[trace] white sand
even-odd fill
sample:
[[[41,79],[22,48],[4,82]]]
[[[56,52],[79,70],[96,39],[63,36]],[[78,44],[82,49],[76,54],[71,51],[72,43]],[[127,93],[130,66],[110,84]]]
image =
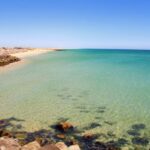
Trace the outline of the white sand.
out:
[[[19,52],[11,54],[9,55],[15,56],[21,59],[20,61],[8,64],[8,65],[0,67],[0,73],[5,73],[5,72],[19,68],[27,64],[28,62],[29,64],[29,60],[26,58],[29,57],[39,55],[41,54],[51,52],[56,50],[52,49],[32,49],[34,50],[30,50],[23,52]]]
[[[54,51],[54,49],[36,49],[32,50],[29,50],[25,52],[20,52],[12,54],[10,55],[15,56],[22,59],[22,58],[26,58],[27,57],[41,54],[49,52]]]

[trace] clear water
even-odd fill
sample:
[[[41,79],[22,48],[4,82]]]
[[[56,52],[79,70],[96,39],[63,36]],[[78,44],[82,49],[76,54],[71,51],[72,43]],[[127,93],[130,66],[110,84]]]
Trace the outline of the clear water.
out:
[[[138,124],[142,123],[146,125],[146,129],[141,131],[141,136],[150,137],[150,51],[139,51],[103,50],[96,50],[69,50],[52,52],[38,56],[28,58],[30,63],[20,68],[3,73],[0,73],[0,107],[1,113],[0,118],[8,118],[12,116],[20,119],[24,119],[23,125],[25,130],[30,131],[37,130],[43,128],[47,128],[54,123],[60,118],[68,118],[68,121],[72,123],[79,128],[83,128],[92,123],[100,123],[102,126],[87,130],[84,132],[97,133],[101,133],[108,134],[108,132],[115,134],[115,138],[125,137],[129,139],[133,137],[127,133],[133,124]],[[110,137],[101,136],[101,140],[107,141]]]

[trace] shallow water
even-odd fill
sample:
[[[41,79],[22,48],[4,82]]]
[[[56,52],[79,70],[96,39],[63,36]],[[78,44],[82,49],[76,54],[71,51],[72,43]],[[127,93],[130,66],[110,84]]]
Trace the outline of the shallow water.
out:
[[[0,73],[0,108],[1,112],[0,119],[14,117],[25,120],[23,123],[24,130],[31,131],[37,130],[43,128],[47,128],[61,118],[66,118],[76,126],[85,132],[96,133],[103,133],[107,136],[101,136],[100,139],[106,141],[111,139],[115,139],[123,137],[130,140],[134,137],[127,131],[132,130],[132,125],[141,123],[145,125],[145,129],[140,130],[141,137],[150,138],[150,51],[138,51],[104,50],[69,50],[52,52],[37,56],[28,58],[30,63],[20,68],[3,73]],[[95,125],[96,123],[100,124],[99,126]]]

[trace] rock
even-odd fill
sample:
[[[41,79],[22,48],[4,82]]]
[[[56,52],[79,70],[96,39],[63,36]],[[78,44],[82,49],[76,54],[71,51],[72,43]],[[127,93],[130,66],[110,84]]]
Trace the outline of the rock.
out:
[[[69,139],[66,141],[67,145],[70,145],[68,146],[73,145],[77,145],[78,143],[78,141],[76,139],[72,138],[73,139]]]
[[[9,55],[0,55],[0,66],[4,66],[14,62],[20,61],[20,59],[16,57]]]
[[[58,148],[60,149],[58,150],[68,150],[68,147],[64,144],[66,143],[60,142],[59,142],[54,145]]]
[[[2,130],[7,129],[5,128],[11,125],[9,121],[7,119],[4,119],[0,120],[0,129]],[[0,55],[0,64],[1,62],[2,60],[3,62],[3,56]]]
[[[57,134],[56,137],[60,139],[65,139],[65,135],[63,134]]]
[[[19,144],[22,146],[26,145],[28,142],[26,141],[27,137],[27,133],[25,132],[13,132],[13,137],[17,139],[18,139]]]
[[[47,145],[39,149],[40,150],[61,150],[53,144],[48,144],[50,145]]]
[[[21,147],[18,142],[18,141],[12,138],[3,137],[1,138],[0,139],[0,150],[20,150],[21,148]]]
[[[37,137],[35,140],[42,146],[52,143],[50,142],[52,141],[48,138]]]
[[[74,128],[72,124],[68,122],[61,122],[54,126],[55,129],[61,131],[62,132],[66,132],[73,131]]]
[[[23,140],[21,139],[26,139],[27,137],[27,133],[25,132],[15,132],[14,134],[15,138],[19,139]]]
[[[13,135],[10,131],[6,130],[2,130],[0,134],[1,134],[2,137],[9,137],[9,138],[13,137]]]
[[[80,149],[79,145],[71,145],[73,146],[69,146],[68,150],[80,150]]]
[[[83,135],[83,140],[89,142],[87,141],[92,141],[96,139],[97,137],[97,135],[89,133],[87,133]]]
[[[88,134],[84,134],[83,137],[85,139],[89,139],[93,138],[93,134],[87,133]]]
[[[38,142],[34,141],[35,142],[32,142],[28,144],[23,146],[21,150],[39,150],[41,148]]]

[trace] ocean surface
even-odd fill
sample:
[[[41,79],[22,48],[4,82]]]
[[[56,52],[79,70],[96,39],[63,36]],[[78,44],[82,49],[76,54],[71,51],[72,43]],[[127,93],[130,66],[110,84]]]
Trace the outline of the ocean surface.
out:
[[[19,68],[6,72],[0,73],[0,119],[4,119],[12,117],[19,119],[24,119],[21,123],[25,131],[33,131],[48,128],[62,118],[66,119],[78,128],[83,130],[87,133],[101,133],[100,140],[105,141],[121,138],[127,139],[129,144],[137,144],[133,139],[135,136],[140,137],[148,141],[150,137],[150,51],[134,50],[109,50],[87,49],[81,49],[79,50],[70,50],[58,51],[27,58],[27,64]],[[142,144],[146,141],[142,141],[139,145],[146,147],[150,146],[146,143]]]

